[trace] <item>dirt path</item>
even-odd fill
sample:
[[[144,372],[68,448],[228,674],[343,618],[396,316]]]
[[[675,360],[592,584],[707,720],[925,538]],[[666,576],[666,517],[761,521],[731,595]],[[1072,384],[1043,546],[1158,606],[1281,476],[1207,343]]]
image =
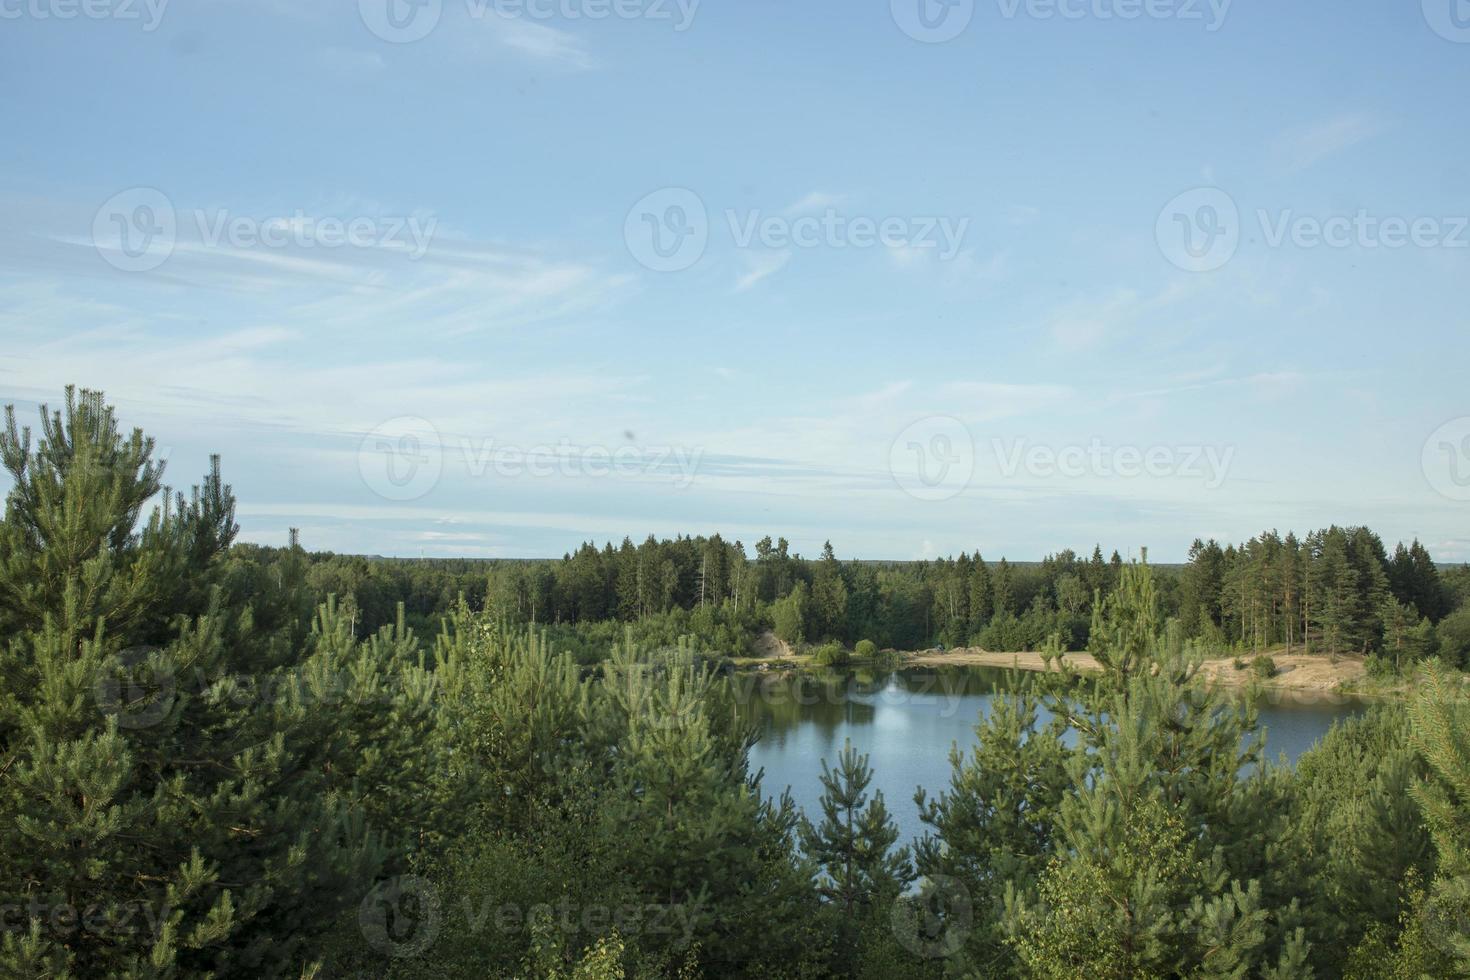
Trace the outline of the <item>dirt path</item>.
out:
[[[1366,675],[1362,657],[1340,656],[1335,663],[1325,655],[1288,654],[1272,651],[1271,656],[1277,667],[1276,676],[1262,683],[1265,688],[1292,691],[1331,692],[1348,682],[1357,682]],[[1038,671],[1045,671],[1045,664],[1039,652],[999,653],[973,648],[961,648],[948,651],[931,650],[914,653],[905,659],[905,663],[919,666],[956,665],[985,666]],[[1255,675],[1248,669],[1236,670],[1233,657],[1205,660],[1202,670],[1208,677],[1225,686],[1246,687]],[[1093,657],[1084,653],[1066,654],[1066,660],[1082,671],[1096,671],[1100,669]],[[1252,657],[1242,657],[1248,665]]]

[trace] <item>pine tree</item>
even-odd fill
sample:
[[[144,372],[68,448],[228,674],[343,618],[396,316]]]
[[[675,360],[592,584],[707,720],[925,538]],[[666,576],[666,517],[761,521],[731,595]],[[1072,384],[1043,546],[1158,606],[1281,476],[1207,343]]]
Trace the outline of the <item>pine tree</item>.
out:
[[[993,601],[993,615],[997,618],[1015,614],[1012,574],[1011,566],[1003,556],[991,581]]]
[[[1432,770],[1432,777],[1412,787],[1414,798],[1418,801],[1438,853],[1437,875],[1429,890],[1429,915],[1433,943],[1452,959],[1460,976],[1470,972],[1470,871],[1470,714],[1460,693],[1451,689],[1449,679],[1441,672],[1433,669],[1409,708],[1414,742]]]
[[[1270,816],[1280,805],[1278,786],[1265,775],[1243,781],[1241,772],[1259,764],[1262,744],[1251,707],[1233,703],[1199,676],[1200,654],[1184,645],[1179,629],[1161,625],[1151,569],[1143,562],[1124,567],[1118,590],[1101,604],[1090,649],[1106,671],[1084,684],[1069,670],[1043,675],[1049,692],[1045,706],[1058,723],[1076,733],[1078,748],[1069,754],[1067,786],[1049,830],[1051,859],[1032,889],[1018,881],[1007,894],[1004,922],[1009,943],[1029,976],[1299,976],[1310,946],[1295,909],[1274,904],[1267,855],[1280,835]],[[1054,641],[1048,659],[1065,667]]]
[[[0,948],[0,972],[8,976],[271,976],[298,971],[338,912],[356,903],[386,857],[359,804],[385,789],[368,760],[379,718],[363,729],[332,726],[319,681],[333,680],[333,695],[354,699],[363,691],[316,660],[299,664],[297,598],[245,594],[224,555],[236,532],[233,495],[221,479],[218,459],[190,498],[166,490],[152,440],[137,431],[124,437],[100,393],[67,391],[65,413],[42,410],[42,436],[36,443],[8,409],[0,456],[14,482],[0,527],[0,772],[0,901],[27,909],[31,932],[23,939],[8,934]],[[288,562],[283,587],[302,578]],[[144,522],[143,510],[155,496],[160,501]]]
[[[994,611],[994,603],[990,570],[982,556],[977,552],[971,577],[969,606],[970,612],[969,632],[971,637],[978,635],[989,621]]]
[[[1013,676],[976,726],[976,744],[967,756],[952,747],[950,785],[932,800],[921,788],[915,797],[923,822],[934,831],[916,842],[915,865],[928,892],[939,892],[933,898],[962,897],[956,908],[931,913],[936,951],[948,955],[957,975],[1008,975],[1002,965],[1014,965],[1014,951],[1007,945],[1003,924],[1006,891],[1033,889],[1051,850],[1061,800],[1072,790],[1067,762],[1071,752],[1064,740],[1065,722],[1057,718],[1043,720],[1039,697],[1025,678]]]
[[[907,847],[894,848],[899,832],[884,804],[881,790],[868,799],[868,790],[873,774],[866,755],[860,755],[849,742],[844,745],[835,771],[823,760],[821,811],[823,817],[818,825],[803,818],[799,834],[806,853],[821,867],[823,875],[818,891],[847,917],[858,915],[885,901],[890,901],[912,880]]]

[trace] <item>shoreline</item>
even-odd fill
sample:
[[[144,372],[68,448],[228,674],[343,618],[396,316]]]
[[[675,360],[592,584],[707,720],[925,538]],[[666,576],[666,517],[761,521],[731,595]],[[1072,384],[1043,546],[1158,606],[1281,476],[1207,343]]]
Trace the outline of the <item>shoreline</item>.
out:
[[[1281,652],[1264,652],[1276,663],[1277,673],[1269,679],[1258,678],[1248,667],[1254,655],[1239,658],[1248,665],[1243,669],[1235,669],[1236,656],[1208,658],[1203,662],[1202,673],[1209,679],[1223,686],[1237,688],[1257,686],[1261,689],[1320,694],[1345,694],[1357,692],[1341,690],[1344,686],[1360,684],[1367,676],[1364,657],[1290,653]],[[1011,652],[992,652],[970,647],[950,651],[921,651],[905,657],[904,664],[915,666],[942,666],[946,665],[1012,668],[1035,672],[1045,672],[1046,666],[1041,654],[1035,651]],[[1084,673],[1098,672],[1102,669],[1092,656],[1084,652],[1063,654],[1067,662]]]
[[[1261,692],[1310,700],[1345,697],[1364,698],[1404,696],[1404,686],[1382,687],[1369,683],[1364,656],[1309,654],[1277,650],[1237,657],[1246,667],[1236,669],[1237,655],[1205,658],[1201,666],[1205,678],[1224,687],[1240,690],[1252,688]],[[999,652],[973,648],[937,649],[897,652],[899,660],[882,665],[896,667],[977,667],[1045,672],[1047,668],[1040,651]],[[814,670],[811,659],[788,650],[782,655],[752,658],[739,664],[740,670]],[[1064,653],[1063,658],[1081,673],[1099,673],[1102,668],[1088,652]],[[1259,678],[1250,668],[1251,661],[1258,655],[1271,656],[1278,672],[1271,678]],[[882,662],[852,660],[847,667],[871,666]]]

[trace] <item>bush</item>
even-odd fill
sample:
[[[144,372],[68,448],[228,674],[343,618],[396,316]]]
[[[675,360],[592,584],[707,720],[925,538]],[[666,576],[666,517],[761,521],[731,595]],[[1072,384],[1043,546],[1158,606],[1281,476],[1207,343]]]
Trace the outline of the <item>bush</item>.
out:
[[[813,655],[814,663],[819,666],[841,666],[849,663],[849,653],[837,642],[829,642],[817,648]]]
[[[1451,667],[1462,668],[1470,663],[1470,606],[1464,606],[1440,621],[1437,630],[1439,641],[1439,655]]]
[[[1378,679],[1392,679],[1399,675],[1393,658],[1376,654],[1370,654],[1365,660],[1366,671],[1369,676]]]
[[[1273,660],[1270,656],[1262,655],[1255,658],[1251,665],[1252,672],[1257,678],[1266,679],[1273,677],[1277,674],[1277,668]]]
[[[868,639],[858,640],[855,649],[855,655],[861,659],[873,659],[877,653],[877,647],[875,643]]]
[[[1233,668],[1238,671],[1245,670],[1248,665],[1246,661],[1243,658],[1236,656],[1233,661]]]

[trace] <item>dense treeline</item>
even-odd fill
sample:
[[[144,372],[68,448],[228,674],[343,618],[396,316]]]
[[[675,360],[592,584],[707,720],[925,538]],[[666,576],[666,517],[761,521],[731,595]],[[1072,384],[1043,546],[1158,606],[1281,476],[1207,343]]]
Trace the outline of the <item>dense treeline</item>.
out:
[[[755,732],[738,708],[751,689],[724,678],[688,642],[654,652],[624,638],[591,670],[497,611],[456,602],[427,651],[402,617],[364,638],[344,603],[314,601],[310,558],[297,546],[260,558],[234,548],[234,499],[216,463],[191,495],[164,494],[150,439],[122,435],[99,395],[69,393],[65,411],[46,415],[39,440],[8,417],[0,457],[14,481],[0,528],[0,969],[6,977],[910,977],[1445,977],[1470,971],[1470,717],[1459,683],[1435,671],[1409,706],[1388,703],[1336,728],[1293,769],[1266,760],[1253,708],[1204,683],[1200,646],[1165,609],[1163,580],[1146,564],[1122,563],[1096,592],[1088,643],[1103,673],[1076,675],[1055,636],[1045,650],[1054,671],[1015,680],[979,722],[975,749],[953,755],[950,785],[919,799],[926,836],[901,843],[864,757],[845,750],[824,773],[820,812],[802,814],[748,765]],[[841,565],[828,553],[810,567],[813,596],[847,587]]]
[[[557,561],[399,561],[315,554],[307,574],[316,599],[339,595],[364,636],[394,621],[401,602],[411,625],[430,635],[460,599],[508,624],[548,627],[561,645],[595,660],[629,623],[647,645],[669,645],[687,635],[703,650],[736,655],[750,653],[753,635],[768,626],[790,643],[871,640],[880,648],[917,649],[939,644],[1007,651],[1039,649],[1053,635],[1069,650],[1085,649],[1095,606],[1115,589],[1124,562],[1116,551],[1106,561],[1099,546],[1086,559],[1068,549],[1036,563],[988,562],[978,553],[924,562],[839,561],[829,543],[815,560],[792,553],[785,539],[762,538],[748,556],[743,543],[716,536],[585,545]],[[1179,619],[1186,635],[1218,648],[1376,654],[1375,666],[1392,669],[1436,655],[1457,666],[1470,658],[1470,573],[1462,566],[1443,576],[1422,543],[1399,544],[1390,557],[1380,538],[1368,529],[1331,527],[1300,538],[1269,531],[1239,546],[1195,541],[1187,565],[1158,576],[1162,613]]]
[[[1195,541],[1179,587],[1179,616],[1187,633],[1256,649],[1273,646],[1332,653],[1378,653],[1398,663],[1439,653],[1450,662],[1461,665],[1470,653],[1470,581],[1463,567],[1447,578],[1441,576],[1426,548],[1416,540],[1410,545],[1398,544],[1390,558],[1381,539],[1366,527],[1331,527],[1298,540],[1294,534],[1263,533],[1242,545],[1223,548],[1215,541]]]

